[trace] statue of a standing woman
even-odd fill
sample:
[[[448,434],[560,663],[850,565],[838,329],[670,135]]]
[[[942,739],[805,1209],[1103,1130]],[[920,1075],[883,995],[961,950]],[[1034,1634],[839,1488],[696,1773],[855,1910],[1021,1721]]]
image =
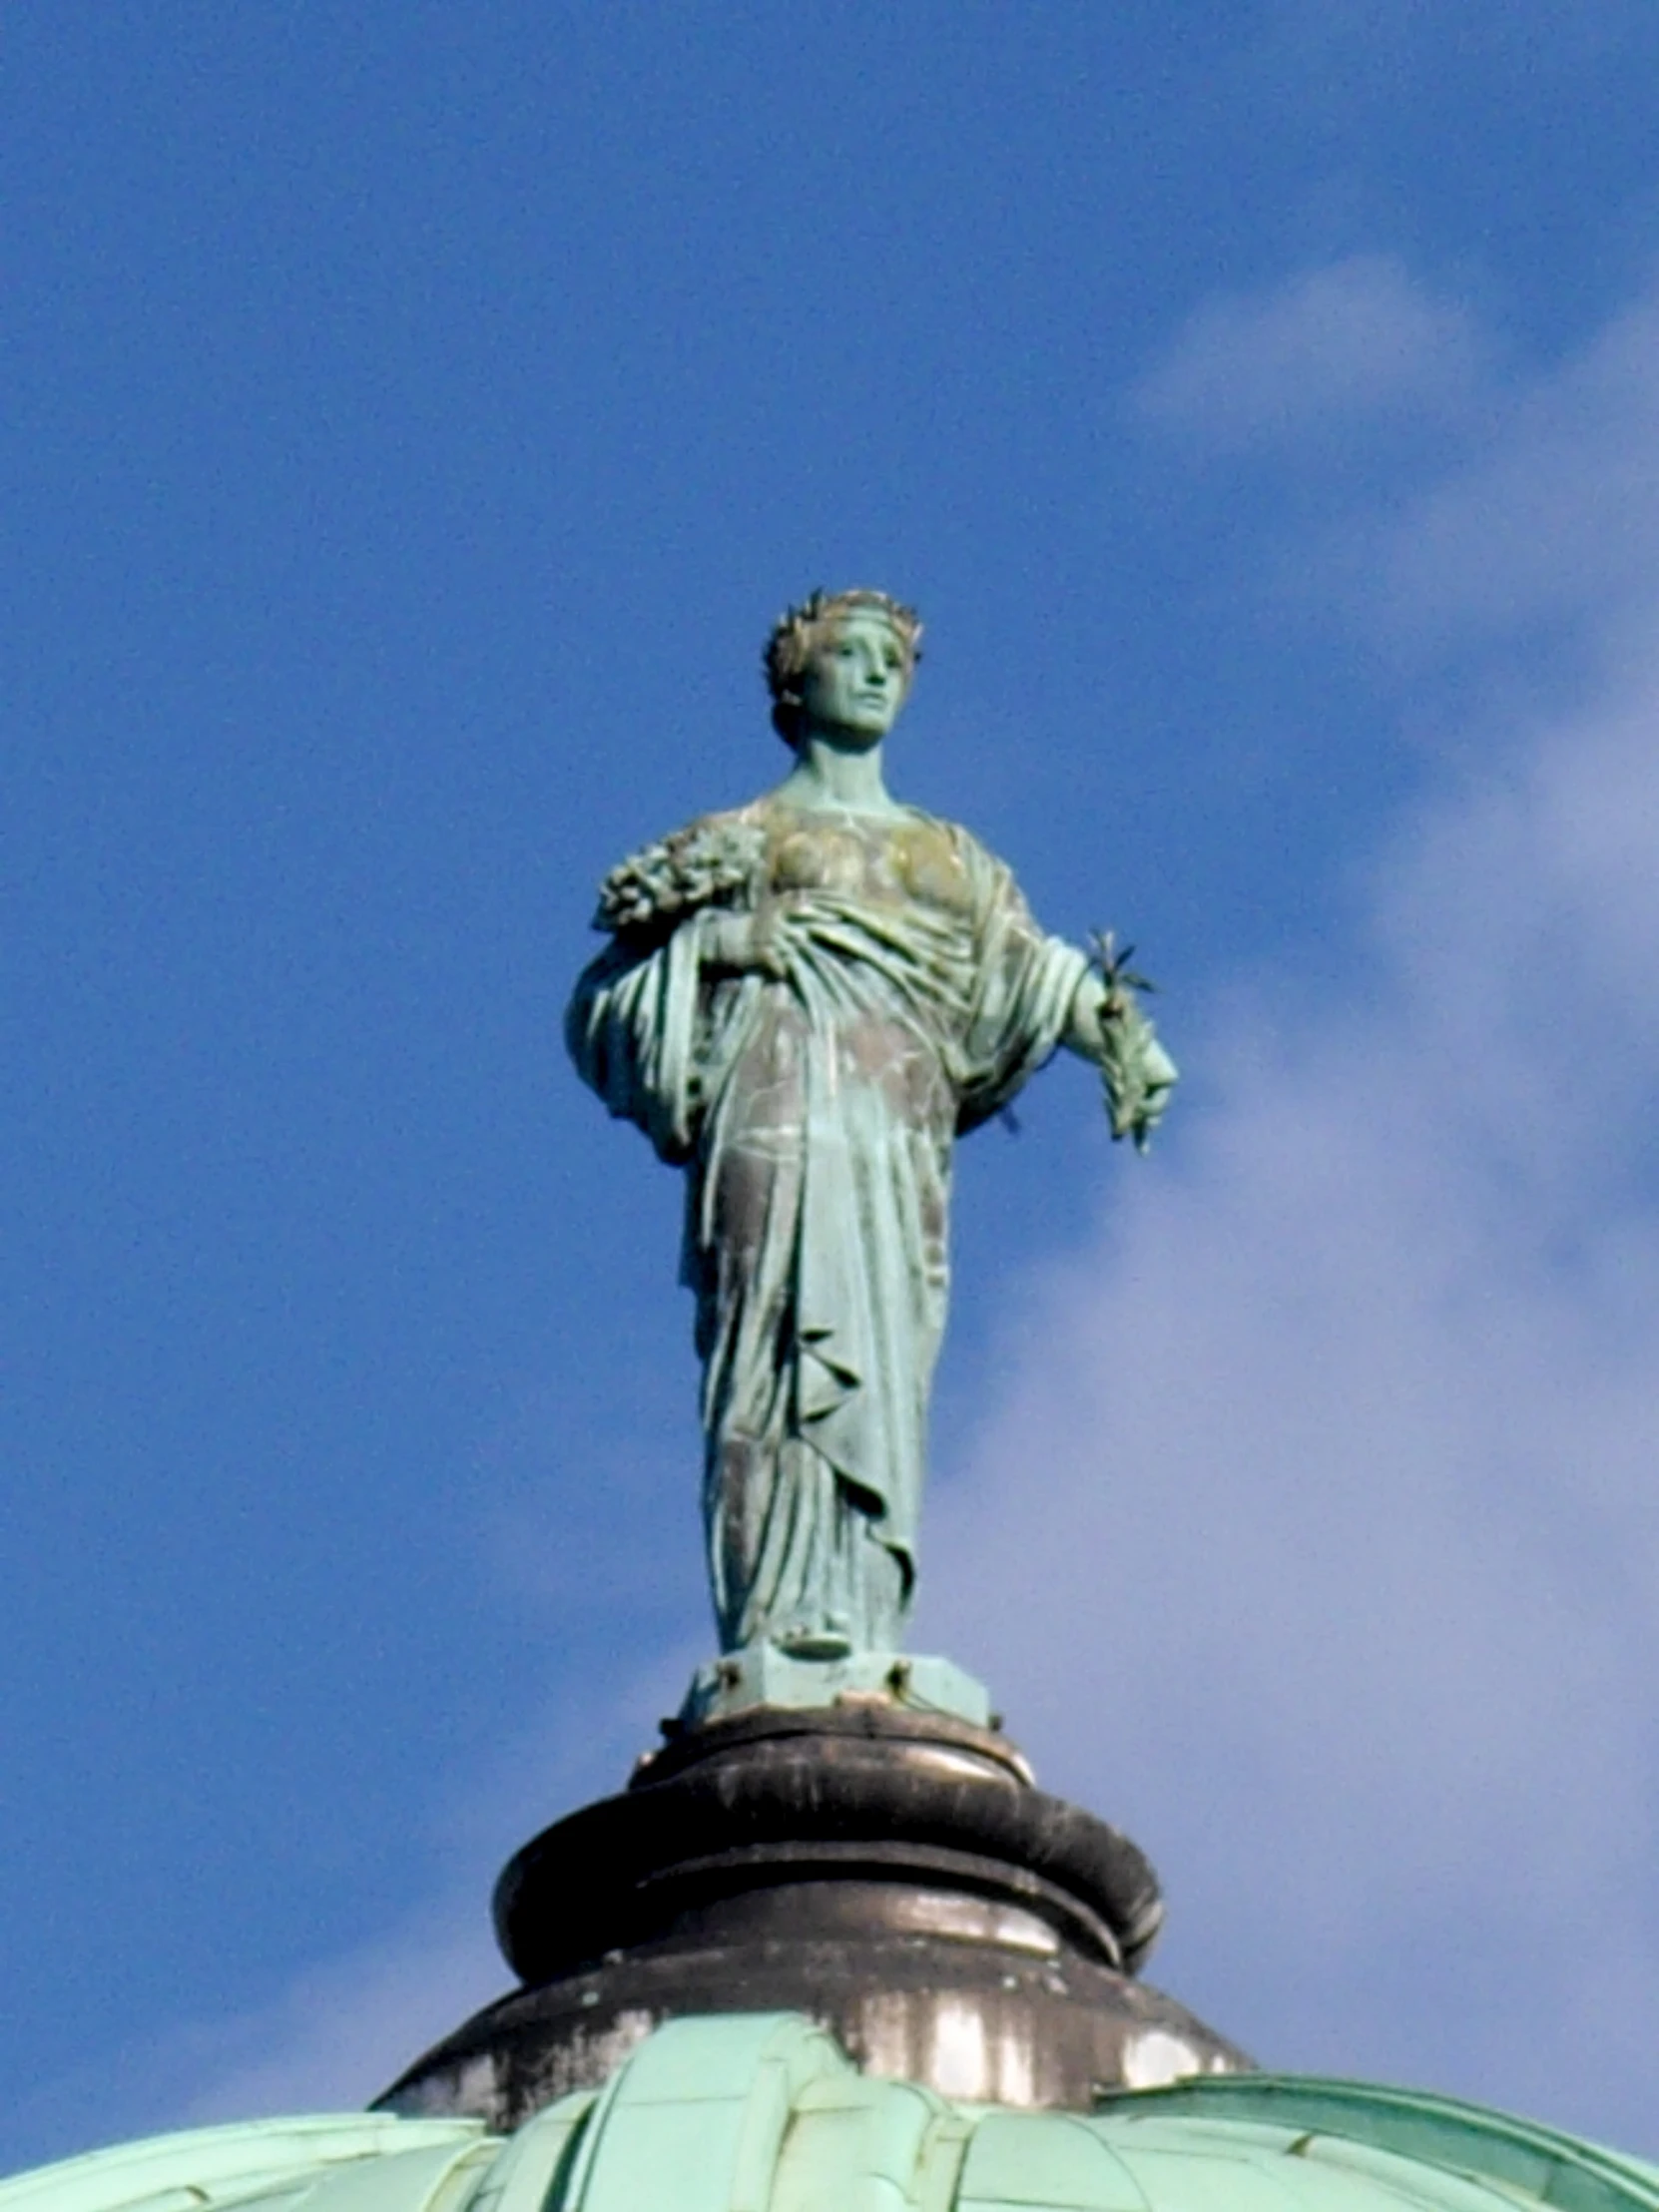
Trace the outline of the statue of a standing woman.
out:
[[[779,621],[765,654],[775,725],[795,760],[776,790],[735,811],[705,817],[619,865],[603,883],[597,919],[612,941],[580,978],[567,1017],[568,1045],[585,1080],[689,1177],[682,1277],[696,1295],[706,1456],[704,1503],[715,1607],[724,1651],[770,1642],[803,1659],[898,1650],[912,1592],[928,1396],[948,1299],[947,1215],[953,1141],[1000,1111],[1060,1044],[1102,1067],[1115,1131],[1144,1145],[1176,1078],[1106,941],[1102,963],[1037,927],[1009,870],[964,830],[893,800],[883,783],[882,742],[909,693],[921,631],[912,611],[876,592],[816,595]]]

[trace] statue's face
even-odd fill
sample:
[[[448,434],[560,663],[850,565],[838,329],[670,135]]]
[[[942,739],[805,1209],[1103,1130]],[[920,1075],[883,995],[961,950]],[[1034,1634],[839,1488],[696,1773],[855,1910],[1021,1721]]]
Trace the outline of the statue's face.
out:
[[[850,734],[873,744],[886,734],[903,703],[906,690],[905,657],[901,643],[891,624],[877,612],[855,611],[841,618],[819,644],[801,683],[805,724]]]

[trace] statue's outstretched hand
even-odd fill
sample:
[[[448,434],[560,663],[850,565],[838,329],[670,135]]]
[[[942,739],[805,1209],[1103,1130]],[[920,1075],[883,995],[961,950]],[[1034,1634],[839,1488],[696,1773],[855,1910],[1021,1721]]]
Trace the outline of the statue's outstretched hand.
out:
[[[1108,1096],[1114,1136],[1131,1135],[1137,1150],[1144,1152],[1166,1109],[1180,1072],[1143,1017],[1143,1030],[1134,1047],[1135,1079],[1121,1106],[1114,1112],[1114,1101]]]
[[[1131,1137],[1137,1151],[1145,1151],[1166,1109],[1180,1072],[1159,1040],[1136,995],[1152,986],[1128,968],[1128,950],[1119,955],[1110,935],[1096,938],[1094,947],[1099,966],[1078,985],[1063,1041],[1100,1068],[1113,1138]]]

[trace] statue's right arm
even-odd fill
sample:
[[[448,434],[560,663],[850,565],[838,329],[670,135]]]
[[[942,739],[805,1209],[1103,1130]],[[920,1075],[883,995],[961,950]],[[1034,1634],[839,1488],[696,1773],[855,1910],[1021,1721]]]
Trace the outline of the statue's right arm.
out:
[[[695,1144],[699,1117],[697,1050],[700,964],[697,955],[701,916],[653,946],[620,933],[579,976],[566,1015],[566,1042],[579,1073],[616,1117],[632,1121],[646,1132],[661,1157],[677,1165],[689,1157]]]
[[[787,972],[780,943],[786,908],[779,902],[769,902],[755,911],[706,911],[698,951],[704,970],[733,973],[761,973],[780,978]]]

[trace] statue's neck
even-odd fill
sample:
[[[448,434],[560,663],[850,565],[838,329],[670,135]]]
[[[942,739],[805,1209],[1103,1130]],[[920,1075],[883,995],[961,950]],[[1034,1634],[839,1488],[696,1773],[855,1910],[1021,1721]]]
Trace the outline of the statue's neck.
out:
[[[778,788],[777,797],[805,811],[839,809],[866,814],[892,814],[901,811],[885,789],[882,771],[882,749],[879,742],[852,749],[817,732],[809,731],[800,740],[795,766]]]

